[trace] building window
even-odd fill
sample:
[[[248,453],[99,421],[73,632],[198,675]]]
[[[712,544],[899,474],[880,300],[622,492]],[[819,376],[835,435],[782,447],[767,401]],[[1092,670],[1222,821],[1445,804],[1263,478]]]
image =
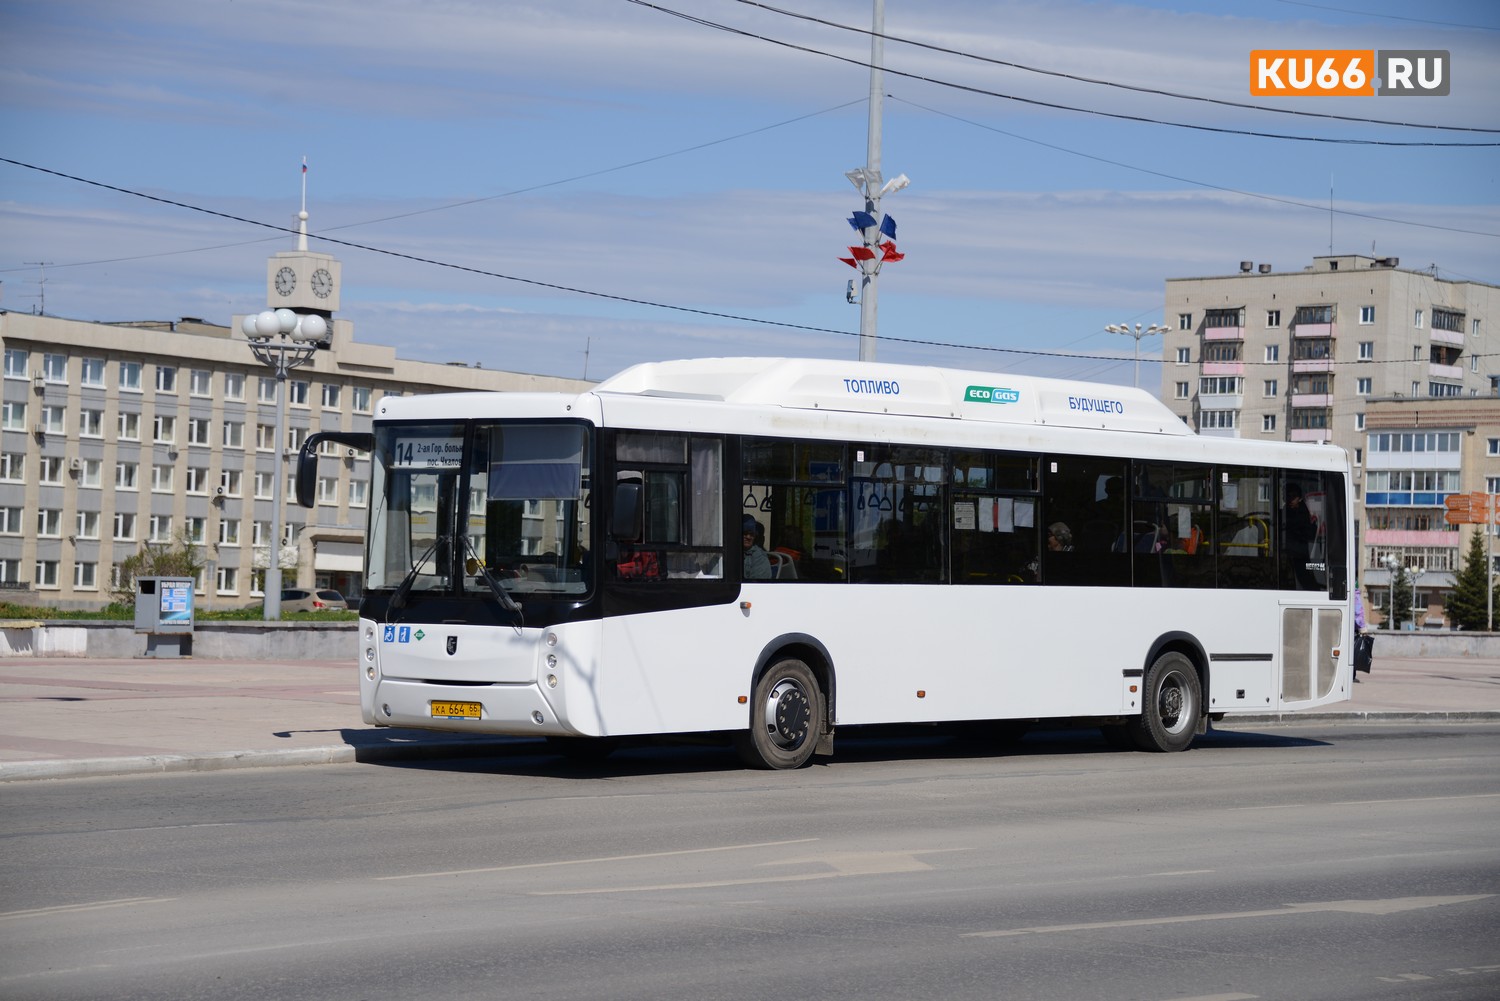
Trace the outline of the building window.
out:
[[[220,487],[228,497],[240,497],[242,490],[242,474],[241,470],[226,469],[221,472]]]
[[[1276,379],[1268,379],[1263,381],[1263,396],[1267,398],[1273,398],[1278,396],[1279,388],[1279,381]]]
[[[61,537],[61,519],[62,513],[60,509],[39,509],[38,514],[38,537],[50,538]]]
[[[176,392],[177,369],[175,367],[158,365],[155,371],[157,392]]]
[[[186,471],[186,492],[190,494],[206,494],[208,489],[208,469],[204,467],[188,467]]]
[[[317,503],[325,505],[338,505],[338,477],[319,477],[317,483]]]
[[[98,459],[83,459],[79,487],[98,489],[101,485],[102,460]]]
[[[1421,329],[1424,324],[1424,311],[1420,309],[1414,310],[1413,326],[1417,329]]]
[[[4,378],[19,379],[30,379],[30,374],[28,370],[29,358],[29,352],[21,349],[6,348],[4,352]]]
[[[1357,413],[1355,416],[1356,431],[1365,431],[1365,413]]]
[[[367,506],[368,482],[364,480],[351,480],[349,484],[349,507],[354,508],[362,508]]]
[[[1215,362],[1238,362],[1242,359],[1241,342],[1210,342],[1204,345],[1203,355],[1204,361]]]
[[[35,565],[35,576],[34,585],[39,588],[46,588],[53,589],[58,587],[58,570],[59,562],[55,560],[38,560]]]
[[[160,493],[170,493],[174,491],[174,478],[175,468],[170,465],[153,465],[152,470],[152,491]]]
[[[287,429],[287,450],[294,452],[300,450],[302,444],[308,434],[308,430],[304,428],[292,427]]]
[[[1232,429],[1238,427],[1240,410],[1205,410],[1200,413],[1200,429]]]
[[[82,539],[97,540],[99,536],[100,522],[100,515],[99,511],[81,510],[76,513],[76,536]]]
[[[356,386],[351,389],[353,409],[357,413],[371,413],[371,392],[370,387]],[[1476,335],[1478,321],[1476,319]]]
[[[4,559],[0,561],[0,582],[9,583],[24,583],[19,580],[20,570],[20,563],[19,559]]]
[[[114,516],[113,538],[117,541],[134,541],[136,534],[135,528],[136,522],[136,514],[128,512],[117,512]]]
[[[1200,393],[1206,395],[1241,395],[1243,391],[1242,386],[1243,381],[1242,377],[1232,376],[1212,376],[1200,378]]]
[[[0,481],[20,482],[24,481],[24,469],[25,453],[0,453]]]
[[[225,421],[223,428],[223,445],[227,448],[243,449],[243,439],[244,423],[237,421]]]
[[[236,594],[238,585],[238,568],[220,566],[217,571],[216,579],[217,593],[222,594]]]
[[[1190,390],[1190,383],[1186,381],[1179,381],[1175,383],[1175,399],[1184,400],[1189,398]]]
[[[1176,353],[1176,363],[1179,365],[1186,365],[1190,363],[1190,348],[1186,347],[1178,347]]]
[[[171,535],[172,518],[168,515],[151,515],[148,524],[148,541],[153,542],[169,542]]]
[[[140,413],[120,412],[118,416],[118,440],[127,441],[140,441]]]
[[[115,467],[116,471],[115,486],[117,490],[128,490],[133,491],[137,489],[138,475],[138,464],[134,462],[118,462]]]
[[[0,507],[0,534],[9,535],[20,535],[22,531],[23,508],[18,507]]]
[[[1301,306],[1296,309],[1293,322],[1295,326],[1318,324],[1330,324],[1336,321],[1336,311],[1334,305],[1329,304],[1314,306]]]
[[[3,406],[3,419],[0,423],[4,430],[26,431],[26,404],[22,402],[4,401]]]
[[[1472,323],[1471,332],[1472,336],[1476,338],[1480,336],[1481,322],[1479,318],[1473,318],[1471,322]]]
[[[67,356],[63,354],[45,353],[43,357],[43,371],[44,379],[47,383],[67,385]]]
[[[1281,311],[1278,309],[1271,309],[1266,311],[1266,328],[1279,328],[1281,325]]]
[[[210,442],[210,419],[201,417],[189,417],[187,427],[187,444],[191,445],[208,446]]]
[[[97,563],[88,562],[86,563],[75,563],[74,588],[80,590],[97,590]]]
[[[271,526],[269,522],[263,521],[254,521],[252,528],[252,546],[262,546],[266,545],[266,540],[270,538],[271,532]]]
[[[1369,325],[1375,323],[1375,308],[1372,304],[1371,306],[1360,306],[1359,321],[1360,325]]]
[[[105,387],[105,363],[103,359],[97,358],[83,358],[81,364],[81,373],[80,382],[82,386],[100,388]]]
[[[1279,361],[1279,345],[1272,345],[1265,346],[1264,360],[1269,363],[1274,363]]]
[[[119,365],[119,389],[123,391],[141,392],[141,363],[135,362],[122,361]]]
[[[1206,310],[1204,317],[1204,327],[1209,328],[1219,329],[1228,328],[1240,328],[1244,326],[1244,308],[1220,308]]]
[[[1363,449],[1361,448],[1355,448],[1354,453],[1354,465],[1358,466],[1362,465]]]
[[[1371,394],[1372,390],[1372,378],[1366,377],[1356,379],[1356,391],[1357,395],[1367,396]]]
[[[243,401],[245,376],[241,373],[225,373],[225,399],[232,401]]]
[[[1178,330],[1189,331],[1193,329],[1192,320],[1192,314],[1190,313],[1179,313],[1178,318]]]
[[[47,434],[65,434],[65,406],[44,405],[41,409],[41,419],[44,430]]]
[[[341,387],[336,384],[325,383],[322,387],[322,409],[339,410],[341,406]]]
[[[302,380],[291,380],[287,382],[288,396],[288,404],[296,406],[307,407],[310,391],[310,383]]]
[[[1362,361],[1374,360],[1374,342],[1368,341],[1363,341],[1358,343],[1358,359]]]
[[[256,472],[254,479],[254,499],[273,499],[274,474],[269,472]]]
[[[153,420],[153,440],[158,443],[170,444],[175,442],[176,417],[169,415],[156,415]]]
[[[212,372],[207,370],[199,370],[195,369],[190,371],[189,384],[191,396],[200,397],[210,397],[212,393]]]
[[[204,543],[206,535],[206,518],[199,516],[191,516],[186,519],[186,534],[188,541],[200,545]]]
[[[86,438],[103,438],[103,410],[84,409],[80,411],[79,426],[79,436]]]
[[[219,526],[219,544],[227,546],[238,546],[240,542],[240,519],[221,519]]]
[[[1276,431],[1277,425],[1277,415],[1273,414],[1266,414],[1262,416],[1262,431],[1265,433],[1271,433]]]
[[[1443,330],[1463,334],[1465,326],[1465,314],[1457,311],[1435,307],[1432,311],[1432,328],[1436,330]]]
[[[257,402],[274,404],[276,400],[276,381],[274,377],[263,377],[258,378]]]
[[[63,457],[45,456],[39,459],[39,478],[41,483],[48,484],[61,484],[63,480]]]
[[[256,424],[256,450],[261,451],[273,451],[275,447],[276,434],[274,425],[268,424]]]

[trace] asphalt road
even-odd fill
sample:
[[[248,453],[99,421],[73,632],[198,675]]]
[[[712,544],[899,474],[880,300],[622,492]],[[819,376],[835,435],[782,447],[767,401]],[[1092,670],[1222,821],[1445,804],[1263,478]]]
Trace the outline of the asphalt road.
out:
[[[0,998],[453,998],[1186,999],[1457,1001],[1500,995],[1500,723],[1388,724],[1317,722],[1294,727],[1215,732],[1186,754],[1110,752],[1094,732],[1034,734],[1014,750],[993,752],[918,733],[842,736],[838,758],[798,772],[750,773],[717,748],[628,749],[602,767],[574,768],[520,746],[504,757],[11,783],[0,789]]]

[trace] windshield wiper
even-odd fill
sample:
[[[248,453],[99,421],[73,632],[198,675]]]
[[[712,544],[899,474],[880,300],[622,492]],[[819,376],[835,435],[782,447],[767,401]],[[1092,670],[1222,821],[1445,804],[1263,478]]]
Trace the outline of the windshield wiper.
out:
[[[522,605],[511,596],[491,573],[486,565],[475,550],[469,537],[464,535],[464,544],[469,557],[469,564],[466,568],[472,573],[481,576],[496,596],[502,607],[519,615],[522,615]]]
[[[399,610],[404,607],[407,598],[413,586],[421,568],[434,553],[439,545],[446,540],[447,536],[438,536],[414,563],[394,593],[388,607]]]

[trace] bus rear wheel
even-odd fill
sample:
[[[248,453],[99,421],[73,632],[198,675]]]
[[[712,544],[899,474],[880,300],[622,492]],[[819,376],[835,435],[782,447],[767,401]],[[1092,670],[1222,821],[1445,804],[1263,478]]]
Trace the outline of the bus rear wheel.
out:
[[[788,658],[776,662],[756,680],[750,701],[751,711],[748,729],[735,737],[736,749],[742,761],[751,767],[769,769],[796,769],[809,762],[816,748],[824,715],[822,692],[811,669],[800,659]]]
[[[1166,652],[1156,659],[1145,675],[1142,694],[1142,714],[1125,725],[1136,746],[1142,750],[1164,752],[1185,750],[1192,742],[1196,734],[1202,707],[1201,686],[1197,672],[1191,660],[1179,652]]]

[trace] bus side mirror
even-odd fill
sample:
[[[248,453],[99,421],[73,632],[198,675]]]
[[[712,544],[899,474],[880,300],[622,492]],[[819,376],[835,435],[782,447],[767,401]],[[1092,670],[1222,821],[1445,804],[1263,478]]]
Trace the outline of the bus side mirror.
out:
[[[631,542],[641,539],[643,532],[643,510],[641,502],[642,484],[637,480],[616,483],[614,500],[610,523],[610,537],[617,541]]]
[[[316,479],[318,470],[318,455],[306,442],[299,451],[296,461],[295,478],[295,494],[297,503],[304,508],[314,507]]]

